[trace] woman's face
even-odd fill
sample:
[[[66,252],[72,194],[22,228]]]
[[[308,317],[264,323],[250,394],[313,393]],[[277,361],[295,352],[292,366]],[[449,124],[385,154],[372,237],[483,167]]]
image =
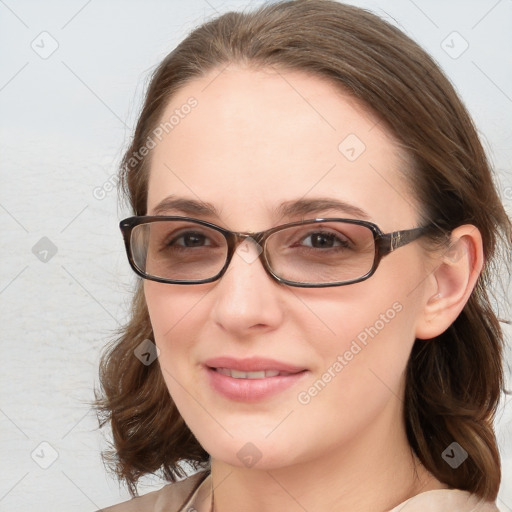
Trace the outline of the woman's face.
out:
[[[368,450],[391,425],[400,431],[404,373],[423,306],[430,292],[425,253],[416,241],[385,257],[374,275],[366,281],[346,286],[322,288],[293,288],[276,282],[265,272],[254,245],[241,244],[225,275],[216,282],[198,285],[174,285],[145,281],[145,293],[157,346],[160,350],[159,364],[172,397],[189,428],[212,457],[239,466],[282,467],[345,450],[364,438]],[[419,216],[417,204],[402,175],[406,163],[383,125],[350,98],[322,79],[299,72],[248,69],[234,66],[213,72],[184,86],[172,99],[165,112],[151,157],[147,214],[188,216],[206,220],[234,231],[256,232],[289,222],[320,217],[367,218],[386,232],[417,227]],[[322,206],[315,200],[337,200],[341,206]],[[283,216],[283,206],[297,203],[300,207]],[[186,199],[189,203],[171,204],[173,199]],[[215,211],[199,208],[207,202]],[[264,370],[274,371],[262,379]]]

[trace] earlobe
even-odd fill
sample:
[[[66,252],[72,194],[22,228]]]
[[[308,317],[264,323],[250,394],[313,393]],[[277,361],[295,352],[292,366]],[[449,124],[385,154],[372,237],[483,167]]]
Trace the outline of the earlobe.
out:
[[[478,229],[472,225],[464,225],[453,230],[449,247],[438,252],[434,268],[430,277],[434,284],[435,290],[433,294],[430,289],[416,326],[416,337],[420,339],[431,339],[445,331],[455,320],[466,304],[475,286],[482,269],[484,260],[483,253],[482,237]]]

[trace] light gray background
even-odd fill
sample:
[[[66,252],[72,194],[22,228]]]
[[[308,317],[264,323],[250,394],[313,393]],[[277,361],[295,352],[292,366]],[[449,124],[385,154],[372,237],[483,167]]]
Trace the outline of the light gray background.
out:
[[[99,453],[106,443],[88,404],[92,400],[100,350],[125,318],[134,279],[127,265],[117,223],[127,212],[117,207],[117,195],[112,185],[122,150],[127,142],[139,108],[144,85],[150,71],[190,29],[219,12],[256,5],[262,1],[180,0],[123,1],[117,0],[28,1],[0,0],[0,156],[1,168],[0,211],[2,263],[0,277],[2,380],[0,391],[0,511],[88,511],[120,501],[128,496],[104,470]],[[512,0],[446,1],[407,0],[361,1],[351,3],[368,7],[397,24],[431,53],[452,79],[474,118],[500,178],[500,190],[510,211],[512,195],[511,177],[512,65]],[[510,398],[496,422],[503,460],[503,483],[498,503],[502,511],[512,511],[512,406]],[[151,489],[149,479],[141,492]]]

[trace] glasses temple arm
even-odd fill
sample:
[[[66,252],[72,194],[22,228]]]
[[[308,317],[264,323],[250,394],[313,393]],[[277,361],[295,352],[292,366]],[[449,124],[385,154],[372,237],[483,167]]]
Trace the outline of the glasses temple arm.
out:
[[[380,250],[382,254],[387,254],[395,250],[416,240],[425,234],[431,226],[424,226],[407,230],[397,231],[380,236],[377,241]]]

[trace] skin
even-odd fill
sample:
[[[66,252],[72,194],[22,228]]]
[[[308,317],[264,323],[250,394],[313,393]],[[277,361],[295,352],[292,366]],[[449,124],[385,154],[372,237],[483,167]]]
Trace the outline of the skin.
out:
[[[211,456],[216,510],[273,511],[386,511],[419,492],[446,487],[425,470],[409,449],[402,417],[405,367],[415,338],[430,338],[444,331],[457,316],[471,292],[482,264],[481,241],[477,229],[463,225],[453,233],[456,257],[428,252],[420,242],[413,242],[384,258],[374,276],[363,282],[347,286],[316,289],[292,288],[278,283],[266,273],[259,260],[248,262],[236,253],[226,274],[214,283],[186,286],[145,281],[145,294],[160,356],[159,361],[167,386],[186,423]],[[278,216],[275,211],[283,202],[304,198],[335,198],[361,208],[385,233],[419,226],[419,207],[401,172],[407,164],[389,131],[354,100],[323,79],[301,72],[261,70],[231,65],[188,83],[171,100],[162,118],[166,119],[192,95],[199,103],[152,151],[148,199],[148,215],[168,195],[214,204],[219,214],[193,214],[175,209],[159,213],[194,216],[236,231],[258,231],[302,218]],[[299,384],[259,403],[234,402],[218,394],[209,385],[202,362],[220,355],[242,358],[257,355],[291,363],[309,370]],[[307,405],[298,402],[298,393],[310,388],[362,332],[397,302],[402,309]],[[337,147],[350,134],[355,134],[367,148],[355,161],[349,161]],[[236,456],[240,449],[250,441],[262,457],[250,469]],[[323,210],[302,216],[308,218],[327,216],[358,218],[340,210]]]

